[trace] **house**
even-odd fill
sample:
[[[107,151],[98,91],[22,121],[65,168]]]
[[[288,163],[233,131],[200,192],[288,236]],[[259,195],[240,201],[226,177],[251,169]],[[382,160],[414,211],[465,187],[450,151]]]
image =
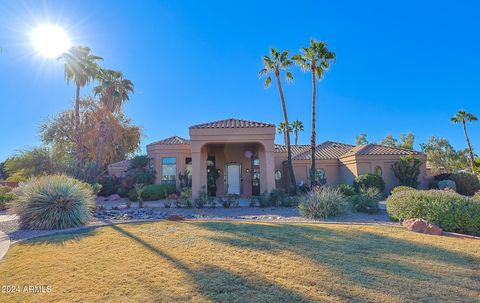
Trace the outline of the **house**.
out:
[[[176,184],[177,189],[180,185],[179,174],[188,171],[192,182],[192,191],[194,198],[203,187],[211,196],[221,196],[225,194],[237,194],[244,196],[258,195],[263,192],[278,188],[288,189],[287,146],[274,143],[276,129],[274,124],[232,118],[223,120],[194,125],[189,128],[190,139],[173,136],[147,145],[147,154],[153,159],[157,175],[157,182],[171,182]],[[426,156],[419,152],[404,149],[371,144],[356,146],[335,142],[327,141],[317,145],[315,156],[317,176],[325,181],[327,185],[337,185],[341,183],[352,184],[354,178],[362,174],[373,173],[381,175],[386,182],[386,192],[399,183],[391,169],[392,164],[399,160],[401,156],[412,155],[422,160],[421,173],[419,179],[422,185],[426,185]],[[309,172],[311,160],[311,150],[309,145],[292,145],[293,167],[297,183],[309,184]],[[112,168],[118,172],[118,165],[113,164]]]

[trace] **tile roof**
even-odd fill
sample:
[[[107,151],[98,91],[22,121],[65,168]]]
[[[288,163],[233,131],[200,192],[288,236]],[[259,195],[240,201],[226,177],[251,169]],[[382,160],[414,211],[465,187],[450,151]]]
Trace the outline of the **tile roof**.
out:
[[[294,156],[305,151],[310,149],[310,145],[291,145],[292,153],[293,157]],[[279,153],[287,153],[287,146],[285,145],[279,144],[275,144],[275,147],[274,152]]]
[[[325,160],[332,159],[338,159],[344,154],[353,148],[354,146],[352,145],[328,141],[326,141],[316,146],[315,159],[321,159]],[[294,156],[292,160],[307,160],[311,159],[311,151],[312,150],[308,149]]]
[[[258,128],[275,127],[275,125],[270,123],[252,121],[250,120],[245,120],[239,119],[232,118],[228,119],[216,121],[190,126],[190,129],[197,129],[220,128]]]
[[[356,146],[342,156],[343,157],[355,155],[416,155],[421,154],[420,152],[407,149],[403,148],[386,146],[374,144],[366,144],[362,145]]]
[[[191,142],[187,139],[177,136],[174,136],[158,141],[148,144],[149,145],[189,145],[190,143]]]

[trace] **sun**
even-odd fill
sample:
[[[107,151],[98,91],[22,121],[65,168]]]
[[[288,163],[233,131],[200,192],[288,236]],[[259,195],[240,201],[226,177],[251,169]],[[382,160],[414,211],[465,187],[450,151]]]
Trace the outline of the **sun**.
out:
[[[53,25],[41,25],[34,29],[31,35],[33,45],[39,54],[47,58],[56,58],[64,52],[68,50],[71,46],[69,37],[65,30],[60,27]]]

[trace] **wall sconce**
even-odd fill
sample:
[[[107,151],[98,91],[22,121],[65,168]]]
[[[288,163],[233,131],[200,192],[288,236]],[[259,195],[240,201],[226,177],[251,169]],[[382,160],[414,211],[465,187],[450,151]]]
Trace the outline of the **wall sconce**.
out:
[[[221,172],[221,170],[219,169],[217,169],[217,174],[220,174]]]
[[[249,173],[250,171],[250,169],[248,167],[246,170],[246,173]]]
[[[210,171],[210,168],[207,168],[207,173],[210,173],[211,169]]]

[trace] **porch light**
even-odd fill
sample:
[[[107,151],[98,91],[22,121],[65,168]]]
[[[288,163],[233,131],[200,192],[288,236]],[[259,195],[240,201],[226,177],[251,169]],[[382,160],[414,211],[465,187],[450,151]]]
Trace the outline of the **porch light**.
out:
[[[246,170],[246,173],[249,173],[250,171],[250,169],[248,167]]]
[[[210,171],[210,168],[207,168],[207,172],[210,173],[211,169]]]
[[[221,170],[219,169],[217,169],[217,174],[220,174]]]

